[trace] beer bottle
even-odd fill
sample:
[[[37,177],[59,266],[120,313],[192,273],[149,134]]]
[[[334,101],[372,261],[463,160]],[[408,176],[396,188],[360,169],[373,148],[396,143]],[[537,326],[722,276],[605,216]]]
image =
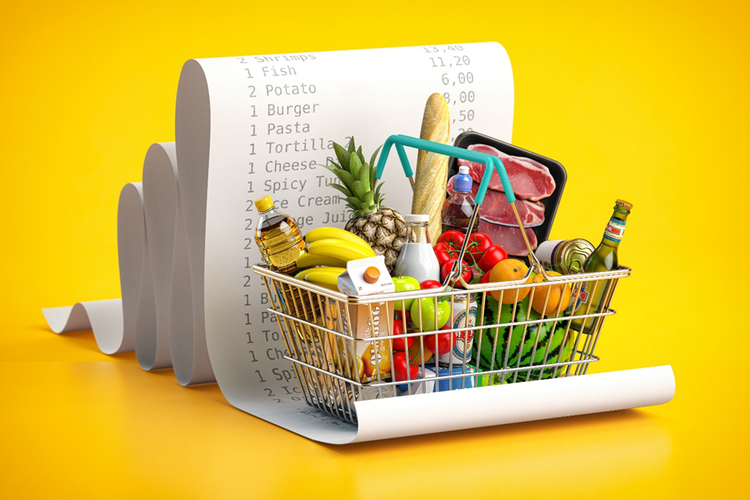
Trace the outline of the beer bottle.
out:
[[[627,218],[632,208],[632,204],[618,199],[615,204],[613,214],[606,228],[601,242],[584,264],[584,271],[588,273],[615,270],[618,266],[618,247],[622,238]],[[601,311],[602,303],[612,281],[606,280],[591,281],[584,283],[579,294],[579,304],[574,315],[592,314]],[[584,318],[571,321],[571,328],[587,334],[591,333],[599,318]]]

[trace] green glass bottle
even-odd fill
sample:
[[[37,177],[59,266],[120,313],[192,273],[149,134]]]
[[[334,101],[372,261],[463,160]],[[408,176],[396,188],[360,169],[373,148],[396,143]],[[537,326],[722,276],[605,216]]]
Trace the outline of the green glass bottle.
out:
[[[606,228],[601,242],[584,263],[584,272],[600,272],[612,270],[618,268],[618,247],[623,235],[627,218],[632,208],[632,204],[618,199],[615,204],[614,211]],[[579,304],[574,315],[592,314],[601,311],[602,302],[610,284],[609,279],[585,282],[579,294]],[[571,328],[587,334],[591,333],[599,318],[586,318],[584,319],[576,319],[571,322]]]

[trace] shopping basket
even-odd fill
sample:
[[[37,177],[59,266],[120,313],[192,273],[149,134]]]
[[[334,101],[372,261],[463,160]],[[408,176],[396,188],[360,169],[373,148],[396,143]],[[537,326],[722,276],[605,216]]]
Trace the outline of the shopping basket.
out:
[[[256,265],[253,270],[262,277],[270,298],[269,311],[277,316],[287,350],[285,357],[292,363],[307,404],[349,422],[358,422],[354,402],[381,398],[400,397],[452,390],[471,390],[484,386],[515,383],[585,374],[590,363],[599,359],[594,353],[605,317],[616,313],[609,306],[620,278],[629,276],[631,269],[624,267],[605,272],[550,276],[536,258],[515,206],[515,196],[501,159],[490,155],[401,135],[393,135],[386,140],[377,166],[376,179],[381,178],[390,150],[395,147],[406,175],[411,181],[413,174],[405,150],[406,146],[484,164],[485,170],[475,201],[470,228],[477,219],[493,170],[497,171],[528,248],[529,268],[527,276],[519,280],[481,284],[468,284],[461,276],[461,265],[469,240],[467,236],[454,266],[440,288],[353,297]],[[418,330],[402,312],[416,299],[422,320],[422,307],[433,310],[433,321],[421,321],[422,326],[438,324],[438,309],[450,306],[449,324],[442,329]],[[394,366],[394,339],[414,339],[406,356],[417,369],[417,374]],[[595,305],[593,300],[581,307],[580,292],[584,287],[592,296],[603,292],[601,301]],[[438,337],[442,334],[456,335],[454,342],[441,353]],[[569,290],[571,298],[568,308],[557,296]],[[531,282],[532,273],[543,277],[541,282]],[[434,349],[434,353],[425,348],[426,341]]]

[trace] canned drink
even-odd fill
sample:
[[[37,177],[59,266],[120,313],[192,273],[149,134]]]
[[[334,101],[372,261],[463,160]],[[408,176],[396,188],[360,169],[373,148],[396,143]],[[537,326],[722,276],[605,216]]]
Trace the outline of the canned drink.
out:
[[[474,328],[476,324],[477,304],[473,294],[456,295],[453,302],[453,313],[450,325],[452,329],[456,329],[467,328],[456,333],[456,340],[452,350],[446,353],[441,353],[438,359],[438,363],[446,365],[451,363],[458,364],[463,364],[468,363],[471,359],[474,334]]]
[[[549,240],[540,244],[535,253],[535,255],[545,269],[555,271],[561,274],[574,274],[584,272],[584,264],[588,258],[594,251],[594,246],[588,241],[581,238],[566,240]]]

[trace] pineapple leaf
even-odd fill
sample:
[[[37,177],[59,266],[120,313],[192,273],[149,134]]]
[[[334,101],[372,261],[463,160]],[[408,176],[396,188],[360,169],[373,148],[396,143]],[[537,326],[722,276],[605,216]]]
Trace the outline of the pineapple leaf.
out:
[[[358,181],[354,181],[353,185],[352,185],[354,193],[357,198],[361,200],[364,198],[367,191],[365,188],[364,184],[362,181],[356,180]]]
[[[350,197],[352,193],[346,188],[343,186],[339,184],[335,183],[330,183],[329,186],[341,192],[346,198]]]
[[[335,154],[339,162],[344,169],[348,170],[349,166],[349,160],[350,154],[340,145],[334,142],[333,145]],[[334,162],[331,160],[332,164]]]
[[[376,173],[377,169],[376,168],[373,164],[369,164],[370,168],[370,183],[371,189],[377,185]]]
[[[373,206],[373,199],[374,195],[373,191],[369,190],[368,191],[365,196],[363,203],[367,205],[370,210]]]
[[[377,184],[377,185],[374,192],[374,203],[378,206],[382,205],[383,201],[383,196],[381,193],[381,189],[384,184],[383,180]]]
[[[363,164],[360,170],[359,175],[358,181],[362,182],[364,192],[366,193],[371,191],[369,165]]]
[[[364,182],[366,181],[369,188],[370,182],[370,166],[365,163],[361,165],[361,166],[356,177],[358,181],[359,180]]]
[[[331,169],[332,172],[337,176],[344,186],[350,190],[352,185],[355,180],[351,173],[345,170],[341,169],[337,169],[335,170]]]
[[[374,167],[376,166],[376,158],[382,147],[382,145],[376,149],[371,158],[369,164]]]
[[[366,161],[362,152],[362,149],[361,144],[357,150],[357,155],[360,159],[363,164],[366,162]]]
[[[350,156],[350,160],[349,171],[354,178],[355,179],[359,179],[359,173],[362,166],[362,163],[357,155],[355,154]]]
[[[354,211],[355,210],[359,208],[360,200],[354,196],[350,196],[345,199],[348,203],[348,207]]]
[[[352,135],[348,144],[347,150],[349,154],[354,153],[355,151],[355,141],[353,136]]]

